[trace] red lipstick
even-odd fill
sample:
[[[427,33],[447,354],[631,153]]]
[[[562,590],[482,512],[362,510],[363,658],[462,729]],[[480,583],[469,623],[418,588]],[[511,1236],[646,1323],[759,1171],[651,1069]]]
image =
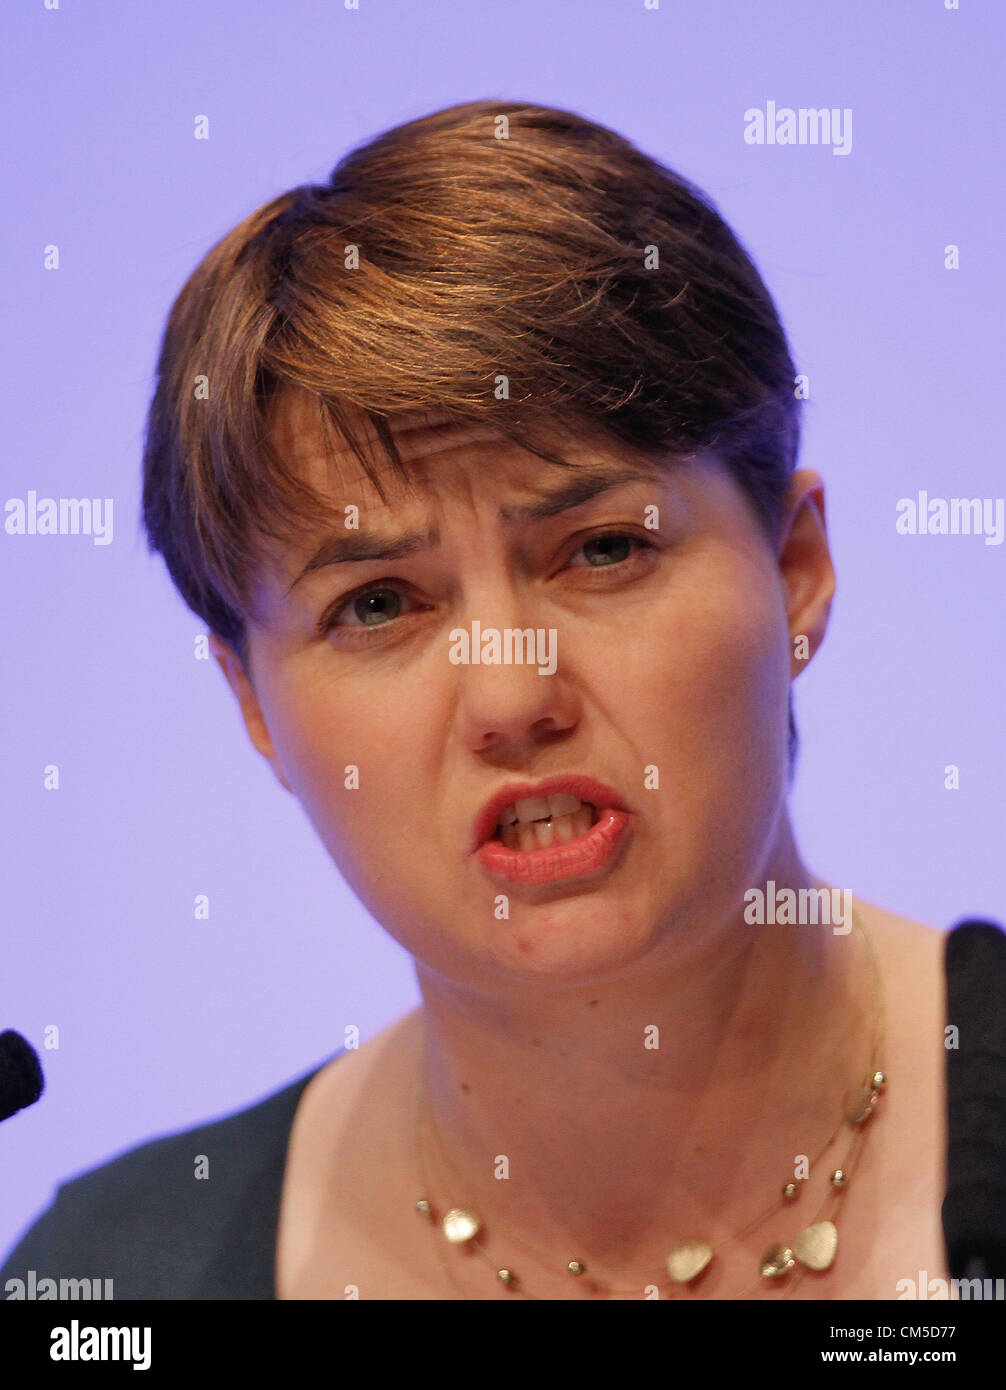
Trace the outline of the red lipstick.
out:
[[[552,777],[533,783],[508,783],[492,796],[474,821],[471,851],[485,870],[494,877],[514,884],[539,885],[596,874],[612,864],[625,842],[634,817],[616,792],[593,778],[572,774]],[[597,819],[589,829],[564,843],[524,850],[506,846],[499,835],[498,823],[507,806],[522,800],[560,794],[575,796],[595,807]]]

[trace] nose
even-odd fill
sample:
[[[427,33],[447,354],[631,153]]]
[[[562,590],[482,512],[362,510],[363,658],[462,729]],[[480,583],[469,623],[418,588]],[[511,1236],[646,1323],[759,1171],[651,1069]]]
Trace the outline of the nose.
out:
[[[531,618],[510,627],[491,626],[470,617],[463,641],[457,628],[455,654],[467,659],[458,660],[458,686],[457,715],[460,735],[466,747],[477,753],[521,754],[571,734],[580,720],[580,701],[563,671],[559,629],[534,626]]]

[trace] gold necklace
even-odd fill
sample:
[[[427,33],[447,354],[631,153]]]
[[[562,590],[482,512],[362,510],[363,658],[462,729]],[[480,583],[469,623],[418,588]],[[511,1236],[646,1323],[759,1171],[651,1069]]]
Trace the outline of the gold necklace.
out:
[[[839,1166],[829,1174],[830,1188],[813,1219],[790,1244],[776,1243],[766,1248],[759,1263],[759,1279],[737,1298],[746,1299],[769,1282],[779,1281],[787,1289],[782,1298],[791,1297],[808,1270],[823,1272],[832,1266],[837,1252],[838,1231],[833,1218],[860,1159],[868,1122],[888,1081],[880,1066],[884,1013],[881,972],[873,943],[852,909],[852,924],[864,943],[870,956],[875,1010],[868,1071],[863,1084],[844,1093],[842,1118],[809,1167],[812,1172],[847,1123],[854,1135]],[[786,1181],[774,1203],[737,1232],[713,1246],[699,1240],[678,1241],[667,1254],[666,1269],[671,1279],[641,1281],[647,1288],[684,1288],[700,1277],[718,1251],[739,1240],[779,1210],[794,1203],[808,1178]],[[468,1207],[451,1207],[440,1219],[426,1196],[416,1200],[415,1211],[439,1227],[449,1244],[474,1250],[494,1268],[497,1280],[524,1299],[537,1300],[510,1266],[501,1266],[482,1245],[483,1225]],[[430,1187],[420,1139],[424,1131],[428,1132],[445,1167],[457,1176],[430,1122],[421,1120],[422,1082],[425,1070],[421,1068],[415,1096],[415,1143],[417,1164],[426,1192]],[[505,1237],[550,1265],[548,1254],[515,1233],[504,1230]],[[437,1253],[442,1269],[464,1298],[470,1298],[448,1263],[438,1240]],[[567,1273],[576,1278],[588,1271],[583,1261],[571,1258],[565,1266]],[[605,1285],[605,1293],[639,1293],[640,1281],[628,1286]],[[610,1273],[592,1268],[593,1275]]]

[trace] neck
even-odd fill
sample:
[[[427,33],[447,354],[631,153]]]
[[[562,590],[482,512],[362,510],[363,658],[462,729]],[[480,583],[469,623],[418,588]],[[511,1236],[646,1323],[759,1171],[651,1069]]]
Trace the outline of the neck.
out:
[[[830,925],[749,925],[741,909],[677,922],[646,957],[617,978],[576,984],[494,982],[492,991],[461,986],[419,966],[424,1044],[419,1069],[422,1115],[432,1128],[422,1146],[434,1204],[472,1209],[484,1223],[485,1247],[512,1264],[561,1270],[569,1258],[629,1274],[659,1271],[670,1245],[691,1237],[714,1244],[733,1236],[774,1202],[800,1154],[814,1159],[840,1122],[844,1091],[863,1082],[870,1059],[874,1003],[869,960],[859,933],[835,934]],[[778,887],[820,888],[794,853],[775,857]],[[545,1254],[529,1257],[509,1233]],[[764,1232],[755,1229],[746,1248],[758,1248]]]

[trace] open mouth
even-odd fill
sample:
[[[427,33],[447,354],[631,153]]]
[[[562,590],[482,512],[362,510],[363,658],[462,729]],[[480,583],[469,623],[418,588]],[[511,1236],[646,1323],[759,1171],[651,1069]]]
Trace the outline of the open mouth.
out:
[[[543,849],[567,843],[586,835],[599,819],[599,813],[595,805],[576,796],[567,794],[555,794],[546,796],[519,800],[507,806],[501,815],[497,827],[497,837],[506,848],[521,851]]]

